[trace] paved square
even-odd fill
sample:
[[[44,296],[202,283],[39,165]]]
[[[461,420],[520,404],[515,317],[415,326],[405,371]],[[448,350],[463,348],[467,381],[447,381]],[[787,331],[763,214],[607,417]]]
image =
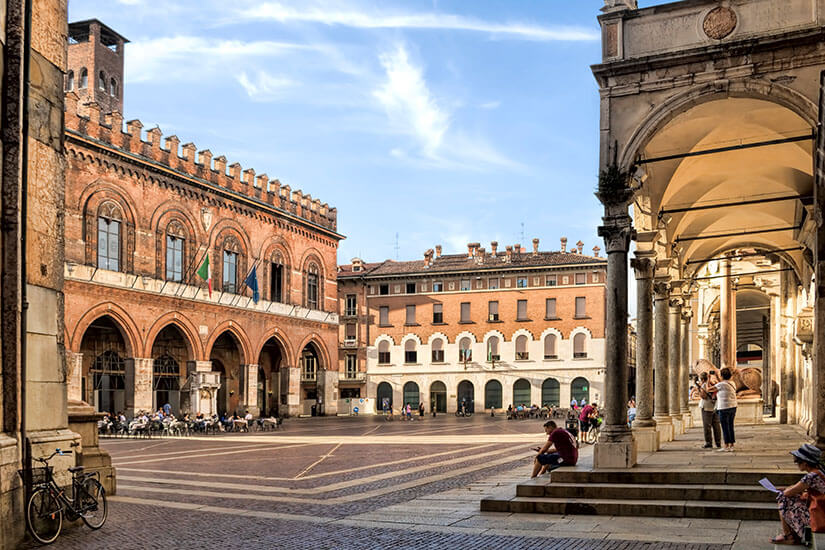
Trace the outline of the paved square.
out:
[[[531,515],[480,513],[479,498],[500,491],[514,492],[514,483],[528,478],[533,446],[543,440],[540,420],[507,421],[502,418],[439,416],[408,422],[369,417],[288,420],[280,432],[233,434],[175,439],[106,439],[101,444],[111,453],[118,472],[118,493],[111,500],[109,520],[102,530],[93,532],[84,527],[65,530],[55,548],[291,548],[426,548],[693,549],[739,549],[745,533],[753,534],[747,550],[756,550],[770,525],[758,524],[744,528],[741,522],[714,522],[680,519]],[[589,447],[581,451],[585,458],[593,451]]]

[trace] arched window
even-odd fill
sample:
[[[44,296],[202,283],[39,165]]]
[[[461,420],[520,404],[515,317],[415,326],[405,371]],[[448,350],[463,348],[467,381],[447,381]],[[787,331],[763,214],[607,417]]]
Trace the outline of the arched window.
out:
[[[460,340],[459,345],[459,361],[464,363],[472,361],[472,342],[469,337],[465,337]]]
[[[390,384],[386,382],[382,382],[378,384],[377,390],[376,399],[381,410],[389,410],[392,406],[392,388]]]
[[[487,342],[487,361],[496,361],[500,360],[499,349],[499,338],[496,336],[491,336]]]
[[[528,340],[526,335],[520,335],[516,338],[515,345],[515,360],[529,360],[528,344]]]
[[[544,339],[544,359],[557,359],[556,344],[556,334],[547,334]]]
[[[378,348],[378,364],[390,364],[390,344],[388,340],[384,340],[379,343]]]
[[[405,384],[403,388],[403,405],[409,404],[413,409],[417,409],[419,405],[419,386],[414,382],[409,381]]]
[[[573,346],[574,350],[573,357],[576,358],[587,358],[586,339],[586,335],[582,333],[579,333],[574,336],[573,341]]]
[[[286,262],[280,252],[275,252],[270,259],[270,301],[282,303],[288,303],[287,291],[289,270]]]
[[[106,79],[105,75],[103,71],[99,72],[98,82],[98,86],[99,90],[106,92]]]
[[[240,254],[242,249],[237,239],[234,236],[230,235],[224,239],[222,249],[222,291],[230,293],[236,293],[238,289],[238,271]]]
[[[430,403],[431,411],[436,412],[446,413],[447,407],[447,396],[446,385],[440,381],[436,381],[432,383],[430,390]]]
[[[319,269],[315,263],[310,263],[307,269],[306,278],[306,307],[310,309],[319,309]]]
[[[109,88],[109,92],[111,96],[117,98],[118,94],[118,88],[116,80],[113,78],[110,79]]]
[[[576,377],[571,383],[571,395],[572,399],[576,399],[581,405],[583,402],[590,403],[589,385],[588,380],[582,377]]]
[[[523,378],[516,381],[513,387],[513,406],[524,405],[529,406],[531,403],[531,391],[530,382]]]
[[[485,409],[502,408],[502,386],[500,382],[496,380],[489,380],[485,386]]]
[[[553,378],[546,378],[542,384],[541,402],[542,406],[552,406],[556,407],[560,405],[560,386],[559,381]]]
[[[415,340],[410,339],[405,342],[405,363],[409,364],[413,364],[417,363],[417,355],[416,344]]]
[[[66,85],[66,91],[69,92],[74,90],[74,80],[75,78],[74,71],[70,70],[67,74]]]
[[[433,341],[431,346],[432,352],[432,363],[444,363],[444,357],[443,340],[439,338]]]
[[[98,247],[97,264],[98,268],[116,271],[120,269],[120,241],[122,214],[119,206],[115,203],[109,201],[102,204],[99,209],[98,214]]]
[[[182,224],[178,220],[174,220],[167,225],[166,238],[166,280],[179,282],[183,280],[184,263],[185,239],[186,233]]]
[[[86,89],[88,86],[88,70],[84,67],[80,69],[79,78],[79,89]]]

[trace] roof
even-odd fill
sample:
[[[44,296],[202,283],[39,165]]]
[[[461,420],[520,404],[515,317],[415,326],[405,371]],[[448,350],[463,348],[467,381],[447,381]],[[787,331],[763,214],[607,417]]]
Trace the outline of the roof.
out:
[[[89,26],[93,23],[99,24],[102,33],[109,33],[120,39],[125,43],[129,43],[129,40],[98,19],[93,18],[91,19],[81,20],[68,23],[68,35],[72,37],[77,34],[87,34]]]
[[[569,266],[579,266],[606,267],[607,262],[606,258],[588,256],[581,254],[566,252],[540,252],[535,255],[531,252],[513,253],[510,262],[505,262],[506,252],[501,252],[494,255],[486,254],[482,263],[466,254],[443,255],[433,259],[433,264],[426,268],[424,259],[412,261],[398,261],[388,260],[378,263],[364,263],[361,271],[353,272],[351,264],[339,266],[338,278],[373,277],[408,275],[447,274],[453,272],[468,272],[509,270],[523,268],[535,268]]]

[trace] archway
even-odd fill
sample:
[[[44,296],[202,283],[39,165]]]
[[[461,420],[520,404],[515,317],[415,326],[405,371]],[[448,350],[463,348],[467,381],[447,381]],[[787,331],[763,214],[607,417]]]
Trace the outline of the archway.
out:
[[[414,382],[410,381],[405,383],[403,387],[403,406],[410,405],[413,409],[417,409],[419,405],[419,386]]]
[[[281,373],[281,366],[285,358],[285,350],[277,338],[271,337],[264,343],[258,358],[259,371],[258,376],[258,406],[262,415],[267,416],[279,416],[281,407],[286,407],[287,403],[288,384],[285,377],[289,374],[285,371]]]
[[[318,408],[322,403],[320,399],[321,395],[319,391],[319,370],[321,366],[319,360],[320,356],[314,343],[310,342],[305,346],[300,355],[301,375],[301,394],[303,414],[321,415],[324,412]]]
[[[393,406],[392,386],[387,382],[380,382],[377,388],[376,399],[378,407],[382,410],[391,410]]]
[[[127,355],[126,344],[119,326],[112,317],[105,315],[92,322],[86,330],[81,341],[80,352],[83,358],[82,383],[81,398],[94,406],[96,411],[115,413],[124,411],[126,407],[126,363]]]
[[[571,383],[571,398],[576,400],[581,405],[583,401],[587,403],[591,403],[590,396],[590,391],[589,382],[584,377],[576,377]]]
[[[549,406],[558,407],[560,404],[560,386],[559,381],[553,378],[546,378],[542,384],[542,393],[541,402],[542,406]]]
[[[459,383],[457,390],[457,404],[459,411],[462,407],[462,403],[468,412],[474,412],[474,386],[470,381],[464,380]]]
[[[485,386],[485,409],[503,408],[502,401],[502,396],[503,392],[501,383],[497,380],[489,380]]]
[[[153,380],[152,384],[153,396],[153,409],[159,408],[170,409],[172,414],[179,415],[182,409],[188,410],[188,396],[182,396],[180,390],[185,382],[186,374],[186,362],[192,358],[184,335],[177,326],[171,324],[164,327],[156,336],[152,346],[151,357],[153,361]]]
[[[522,377],[513,384],[513,406],[516,407],[522,405],[529,407],[531,404],[531,389],[530,382]]]
[[[446,385],[440,381],[436,381],[432,383],[430,390],[430,410],[439,413],[446,413],[447,407],[447,394]]]
[[[210,352],[210,357],[213,367],[213,371],[221,371],[221,387],[218,392],[218,402],[217,406],[219,413],[236,414],[244,414],[243,407],[246,401],[244,391],[246,378],[245,367],[243,363],[240,343],[235,335],[229,331],[224,331],[215,341]]]

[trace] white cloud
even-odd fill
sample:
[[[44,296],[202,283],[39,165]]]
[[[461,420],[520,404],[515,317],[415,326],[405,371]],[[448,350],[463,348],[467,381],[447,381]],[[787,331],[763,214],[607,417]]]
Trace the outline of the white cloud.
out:
[[[496,109],[501,105],[501,101],[487,101],[489,102],[480,103],[479,108],[485,110],[492,110]]]
[[[490,22],[448,13],[368,13],[362,10],[340,10],[340,2],[332,4],[320,3],[308,7],[304,4],[299,8],[272,1],[263,3],[238,12],[242,18],[255,19],[268,19],[284,23],[292,21],[344,26],[369,29],[392,28],[446,30],[481,32],[514,39],[544,41],[595,41],[600,37],[596,31],[584,28],[565,26],[549,27],[517,22],[500,23]]]
[[[405,48],[400,46],[393,52],[382,54],[379,58],[386,73],[386,82],[373,94],[385,108],[390,119],[404,131],[416,137],[427,155],[432,156],[438,149],[449,126],[449,118],[445,112],[441,110],[430,92],[424,79],[420,68],[412,64]]]
[[[126,68],[129,81],[134,82],[173,78],[180,79],[202,79],[204,71],[225,70],[234,70],[238,67],[232,63],[247,62],[253,58],[263,58],[282,55],[288,52],[303,50],[318,50],[314,47],[300,44],[270,41],[250,41],[206,39],[194,36],[174,36],[135,41],[128,46],[129,52]]]
[[[258,71],[254,78],[250,78],[245,71],[236,78],[252,100],[259,101],[270,101],[280,98],[285,89],[295,86],[298,83],[288,78],[275,76],[263,71]]]

